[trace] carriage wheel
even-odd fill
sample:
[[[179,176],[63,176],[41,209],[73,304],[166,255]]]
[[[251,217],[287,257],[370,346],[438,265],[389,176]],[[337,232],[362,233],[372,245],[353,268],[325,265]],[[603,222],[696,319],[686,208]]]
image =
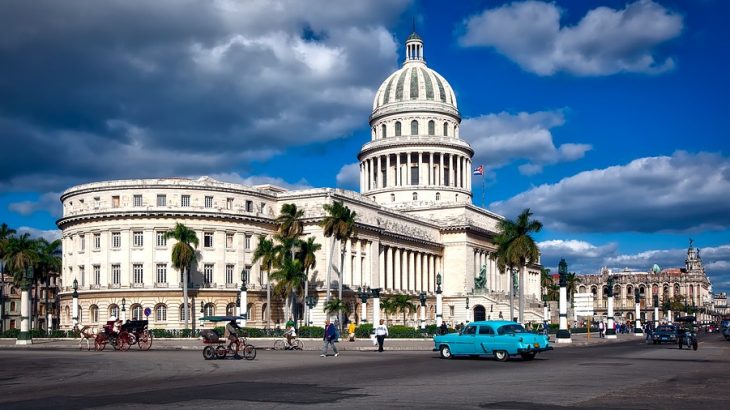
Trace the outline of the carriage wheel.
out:
[[[115,351],[120,349],[120,341],[118,336],[112,336],[110,337],[109,338],[109,342]]]
[[[216,347],[215,352],[218,359],[225,359],[225,358],[227,354],[227,349],[225,346],[221,345],[220,345]]]
[[[246,345],[243,349],[243,355],[246,360],[251,360],[255,359],[256,355],[256,350],[254,346],[252,345]]]
[[[107,343],[107,339],[103,336],[100,334],[99,336],[98,334],[94,341],[95,350],[98,351],[103,351],[105,348]]]
[[[138,341],[138,345],[140,349],[141,350],[146,351],[150,349],[152,344],[153,339],[153,335],[152,334],[149,330],[145,330],[140,336]]]
[[[285,345],[284,341],[279,339],[274,342],[273,349],[276,350],[284,350],[285,346]]]
[[[301,340],[297,339],[293,342],[293,348],[296,350],[303,350],[303,343]]]
[[[212,346],[206,346],[203,350],[203,356],[205,360],[212,360],[216,358],[216,353],[213,348]]]
[[[128,351],[131,345],[131,340],[130,335],[128,332],[124,331],[120,332],[119,336],[117,338],[117,344],[119,348],[122,351]]]

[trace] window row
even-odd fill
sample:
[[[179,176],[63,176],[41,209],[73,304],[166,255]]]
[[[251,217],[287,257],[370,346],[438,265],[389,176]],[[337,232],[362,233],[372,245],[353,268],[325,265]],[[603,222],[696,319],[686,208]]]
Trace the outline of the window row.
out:
[[[130,282],[135,285],[141,285],[145,283],[145,279],[144,264],[135,262],[132,266]],[[159,284],[167,283],[167,278],[168,264],[164,263],[155,263],[154,279],[154,283]],[[225,264],[225,284],[231,284],[235,283],[240,279],[244,279],[239,275],[235,275],[235,264]],[[121,264],[111,264],[109,283],[112,285],[121,285]],[[203,264],[203,284],[209,285],[213,283],[214,277],[214,264]],[[98,286],[102,285],[101,265],[92,265],[92,273],[89,284],[91,286]],[[87,286],[86,279],[86,268],[83,264],[78,267],[78,275],[79,285],[83,288]],[[246,281],[249,282],[249,278],[251,266],[246,265],[242,274],[246,276]],[[73,278],[73,267],[69,267],[69,273]],[[180,272],[180,284],[185,280]],[[192,284],[192,280],[189,274],[188,282]]]
[[[121,311],[128,312],[128,319],[135,320],[140,320],[151,319],[144,315],[144,307],[140,304],[136,303],[128,307],[115,304],[110,304],[107,309],[107,318],[101,317],[100,310],[97,305],[91,305],[88,310],[88,322],[95,323],[110,321],[121,317]],[[163,303],[157,303],[151,311],[152,320],[156,322],[164,322],[168,320],[168,306]],[[216,305],[212,303],[205,303],[201,311],[204,315],[209,316],[216,315]],[[225,314],[229,316],[237,315],[238,311],[238,306],[234,303],[230,303],[226,305]],[[178,316],[180,322],[186,320],[184,305],[180,304],[178,311]],[[82,306],[78,305],[78,323],[85,323]],[[70,308],[67,306],[65,310],[66,319],[70,322],[72,318]],[[192,313],[196,310],[191,303],[189,306],[189,312]],[[187,319],[190,320],[193,315],[188,315]],[[253,309],[253,304],[249,304],[249,308]]]
[[[144,246],[144,231],[132,231],[131,236],[132,240],[131,247],[140,248]],[[167,231],[155,231],[155,247],[167,247]],[[110,249],[120,249],[122,246],[121,232],[111,232]],[[214,232],[203,232],[203,248],[214,248]],[[92,233],[92,250],[100,250],[102,247],[101,233]],[[225,233],[225,249],[234,249],[234,233]],[[78,251],[86,251],[86,234],[78,234]],[[251,249],[251,244],[252,234],[244,234],[244,249],[248,250]]]
[[[421,133],[420,124],[418,120],[412,120],[410,123],[410,135],[420,135],[425,134],[431,136],[435,136],[437,126],[435,120],[429,120],[427,123],[426,133]],[[450,136],[449,130],[452,130],[451,136],[457,136],[457,126],[451,126],[447,121],[442,123],[440,129],[440,136]],[[380,136],[377,135],[377,130],[374,126],[372,130],[373,138],[386,138],[390,136],[389,129],[390,127],[385,124],[381,124],[380,129]],[[403,135],[403,125],[400,120],[393,123],[392,132],[392,136],[398,137]]]
[[[164,194],[156,194],[154,203],[149,203],[145,201],[145,197],[141,194],[132,194],[131,206],[135,207],[152,206],[163,207],[177,205],[168,201],[168,195]],[[233,210],[235,205],[235,198],[227,197],[218,205],[213,195],[204,195],[202,203],[203,208],[212,208],[217,207],[229,210]],[[258,208],[253,200],[244,200],[241,204],[242,209],[248,212],[254,212],[258,210],[262,212],[266,209],[266,202],[260,202]],[[189,207],[193,206],[193,198],[188,194],[184,194],[180,196],[179,207]],[[119,208],[123,205],[122,200],[120,195],[113,195],[110,202],[112,208]],[[78,207],[74,208],[74,201],[68,201],[67,208],[71,209],[85,209],[85,199],[77,199]],[[93,197],[93,209],[99,209],[101,206],[101,197]]]

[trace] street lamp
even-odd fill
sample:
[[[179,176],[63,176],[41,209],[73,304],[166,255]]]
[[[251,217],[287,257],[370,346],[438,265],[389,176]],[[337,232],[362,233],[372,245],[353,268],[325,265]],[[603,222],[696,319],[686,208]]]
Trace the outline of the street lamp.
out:
[[[440,273],[437,273],[436,278],[437,289],[436,290],[436,324],[439,328],[443,322],[442,301],[442,290],[441,288],[442,278]]]
[[[465,306],[467,315],[466,320],[467,324],[468,323],[471,321],[469,303],[469,297],[467,296],[465,300],[466,305]]]
[[[122,322],[126,322],[126,300],[123,296],[122,301],[121,318]]]
[[[426,298],[426,293],[422,290],[419,295],[419,299],[421,308],[421,313],[420,317],[421,325],[421,329],[424,330],[426,326],[425,323]]]
[[[238,299],[239,315],[242,317],[241,322],[243,326],[247,326],[247,291],[248,271],[244,268],[241,272],[241,286]]]
[[[367,301],[370,296],[370,291],[367,286],[364,288],[358,287],[357,294],[361,301],[361,313],[360,317],[361,319],[361,323],[367,323],[366,315],[367,313]]]
[[[25,272],[21,296],[21,327],[20,332],[17,337],[16,344],[21,345],[32,344],[32,339],[30,331],[30,321],[32,314],[30,303],[30,293],[31,281],[33,277],[33,266],[28,266]]]
[[[565,259],[561,259],[558,266],[559,276],[560,295],[559,296],[559,329],[556,340],[559,343],[571,343],[572,341],[570,332],[567,323],[567,284],[568,266]]]
[[[314,307],[316,305],[316,301],[314,296],[313,295],[309,295],[305,297],[305,302],[309,310],[308,311],[308,321],[309,325],[312,325],[311,315],[311,311]]]

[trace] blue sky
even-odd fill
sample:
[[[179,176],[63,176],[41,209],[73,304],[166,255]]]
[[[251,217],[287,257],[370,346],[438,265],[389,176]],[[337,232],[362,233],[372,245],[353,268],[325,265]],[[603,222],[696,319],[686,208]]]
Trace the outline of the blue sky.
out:
[[[291,188],[336,186],[357,190],[356,154],[369,137],[367,120],[376,88],[403,61],[403,40],[411,32],[413,19],[424,42],[426,62],[449,81],[456,93],[463,120],[461,134],[476,150],[474,163],[485,165],[486,207],[511,218],[528,206],[546,226],[538,236],[545,265],[554,269],[561,256],[567,259],[571,270],[595,274],[603,265],[615,269],[683,266],[689,237],[698,246],[716,290],[730,291],[730,162],[726,134],[730,91],[727,17],[730,7],[726,1],[462,1],[458,2],[416,1],[333,2],[323,1],[219,1],[104,2],[82,1],[7,1],[0,19],[0,140],[0,220],[36,235],[58,236],[54,223],[60,212],[59,193],[75,184],[106,179],[204,175],[245,184],[272,183]],[[475,176],[474,203],[482,205],[482,181]]]

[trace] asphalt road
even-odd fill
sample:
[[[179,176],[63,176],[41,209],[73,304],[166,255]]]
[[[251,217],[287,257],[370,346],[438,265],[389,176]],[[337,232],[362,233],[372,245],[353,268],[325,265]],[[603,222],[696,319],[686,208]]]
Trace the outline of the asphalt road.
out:
[[[488,359],[441,360],[436,352],[388,351],[382,353],[351,351],[324,358],[311,351],[259,351],[256,360],[203,360],[200,351],[98,352],[79,351],[9,350],[0,351],[0,409],[89,408],[209,408],[222,409],[247,407],[266,408],[416,408],[556,409],[562,408],[728,409],[730,387],[730,344],[717,335],[708,335],[701,339],[699,351],[678,350],[676,346],[652,346],[637,340],[581,347],[562,348],[542,354],[529,363],[516,359],[503,363]]]

